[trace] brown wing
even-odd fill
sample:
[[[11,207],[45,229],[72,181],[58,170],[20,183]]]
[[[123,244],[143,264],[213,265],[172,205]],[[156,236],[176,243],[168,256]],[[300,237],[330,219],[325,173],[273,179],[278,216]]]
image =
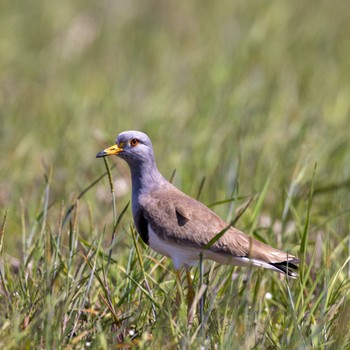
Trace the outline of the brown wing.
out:
[[[213,237],[226,228],[228,224],[212,211],[204,205],[180,191],[173,186],[166,187],[142,197],[140,203],[142,207],[144,217],[149,223],[156,234],[162,239],[182,245],[192,246],[197,249],[203,249]],[[223,236],[210,247],[210,250],[216,253],[222,253],[237,257],[248,257],[252,259],[257,259],[271,263],[279,263],[287,260],[292,261],[295,257],[284,252],[271,247],[246,235],[246,234],[232,227],[227,230]]]

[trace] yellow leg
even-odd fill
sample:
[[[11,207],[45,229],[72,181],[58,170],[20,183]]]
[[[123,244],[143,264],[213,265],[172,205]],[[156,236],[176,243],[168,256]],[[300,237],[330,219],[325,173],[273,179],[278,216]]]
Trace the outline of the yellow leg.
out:
[[[175,274],[176,280],[177,291],[175,301],[175,305],[176,303],[177,308],[179,308],[181,304],[181,275],[180,270],[175,270]]]
[[[186,276],[188,287],[187,296],[188,312],[189,312],[193,303],[195,296],[195,292],[192,281],[191,275],[189,269],[190,268],[186,268]]]
[[[194,311],[192,311],[190,316],[190,312],[195,296],[195,291],[193,285],[191,276],[190,271],[188,267],[185,268],[186,272],[186,277],[188,289],[187,292],[187,311],[189,319],[189,321],[191,324],[193,319],[194,313]],[[181,275],[180,270],[175,270],[175,271],[177,290],[175,301],[176,309],[179,309],[180,305],[181,305],[182,287]]]

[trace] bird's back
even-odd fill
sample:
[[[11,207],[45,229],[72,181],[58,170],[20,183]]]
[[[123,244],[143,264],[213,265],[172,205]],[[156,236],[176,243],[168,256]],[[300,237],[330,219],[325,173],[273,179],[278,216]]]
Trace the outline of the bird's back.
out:
[[[215,213],[203,204],[169,184],[166,189],[161,188],[141,197],[140,204],[145,218],[159,238],[174,244],[190,247],[200,250],[206,249],[209,242],[218,234],[226,229],[226,231],[212,246],[207,249],[211,252],[236,257],[247,257],[253,259],[257,259],[271,263],[278,263],[286,260],[291,261],[295,259],[295,257],[284,252],[269,246],[247,235],[235,228],[230,226]]]

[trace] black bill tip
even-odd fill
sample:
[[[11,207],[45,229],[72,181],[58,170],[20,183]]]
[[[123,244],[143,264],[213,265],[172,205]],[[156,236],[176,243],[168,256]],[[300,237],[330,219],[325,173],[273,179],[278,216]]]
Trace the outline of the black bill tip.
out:
[[[105,151],[103,151],[99,152],[96,156],[96,158],[104,157],[108,155]]]

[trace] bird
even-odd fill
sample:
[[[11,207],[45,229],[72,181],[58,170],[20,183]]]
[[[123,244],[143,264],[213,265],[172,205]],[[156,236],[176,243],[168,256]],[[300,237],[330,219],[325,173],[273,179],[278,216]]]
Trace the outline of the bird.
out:
[[[299,261],[296,256],[272,247],[251,237],[227,223],[218,215],[202,203],[181,191],[162,176],[157,167],[151,140],[145,133],[133,130],[122,132],[117,136],[115,145],[105,149],[97,154],[97,158],[115,155],[128,163],[131,172],[132,192],[132,211],[135,227],[145,244],[155,251],[172,259],[177,277],[180,269],[184,266],[189,281],[189,268],[197,264],[200,256],[205,259],[211,260],[221,264],[248,267],[260,267],[278,272],[296,279]]]

